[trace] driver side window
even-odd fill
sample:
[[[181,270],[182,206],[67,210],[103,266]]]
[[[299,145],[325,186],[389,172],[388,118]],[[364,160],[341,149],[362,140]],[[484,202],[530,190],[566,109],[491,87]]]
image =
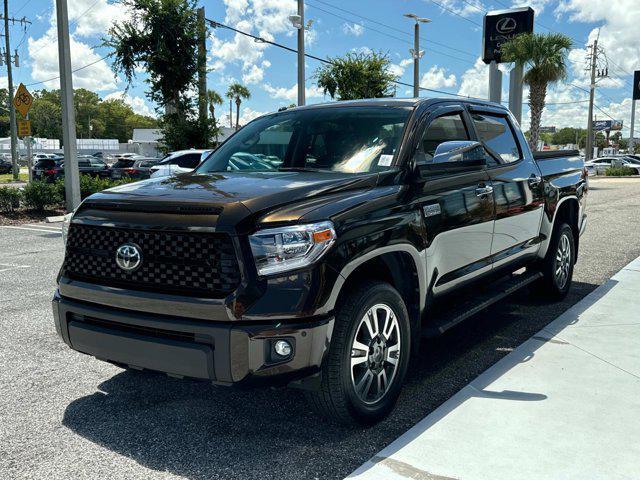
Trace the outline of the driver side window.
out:
[[[424,156],[421,161],[431,163],[437,147],[442,143],[448,141],[462,141],[470,139],[469,135],[462,117],[461,113],[454,113],[439,117],[431,121],[424,133],[421,141],[420,148]]]

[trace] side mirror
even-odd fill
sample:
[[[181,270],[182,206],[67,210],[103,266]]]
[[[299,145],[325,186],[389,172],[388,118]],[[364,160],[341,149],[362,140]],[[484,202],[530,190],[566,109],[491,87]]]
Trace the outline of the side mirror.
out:
[[[474,141],[447,141],[438,145],[431,163],[435,169],[439,164],[444,168],[471,167],[477,166],[478,167],[486,165],[486,153],[481,143]]]

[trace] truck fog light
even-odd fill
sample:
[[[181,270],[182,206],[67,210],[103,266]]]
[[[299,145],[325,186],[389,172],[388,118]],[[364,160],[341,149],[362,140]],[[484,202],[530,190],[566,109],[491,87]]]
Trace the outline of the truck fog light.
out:
[[[287,357],[291,355],[292,351],[292,345],[286,340],[279,340],[275,342],[274,346],[274,350],[276,354],[282,357]]]

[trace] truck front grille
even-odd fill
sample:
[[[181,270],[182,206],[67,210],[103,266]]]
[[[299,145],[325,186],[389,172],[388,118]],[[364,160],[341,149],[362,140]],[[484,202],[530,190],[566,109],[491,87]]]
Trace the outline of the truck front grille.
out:
[[[108,286],[181,295],[220,298],[232,292],[240,282],[239,267],[231,239],[227,234],[144,230],[72,224],[69,231],[63,273],[67,278]],[[125,243],[133,243],[139,247],[142,255],[142,262],[136,270],[128,272],[119,267],[116,262],[116,250]]]

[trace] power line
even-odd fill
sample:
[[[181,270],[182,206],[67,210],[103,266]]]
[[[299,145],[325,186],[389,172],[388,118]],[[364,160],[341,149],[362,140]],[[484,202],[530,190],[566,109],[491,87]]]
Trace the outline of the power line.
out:
[[[442,9],[472,24],[482,28],[481,24],[475,21],[470,19],[455,11],[434,0],[430,0],[431,2],[432,3],[438,6]]]
[[[313,1],[335,9],[369,22],[373,23],[406,35],[411,36],[411,34],[405,30],[384,23],[369,17],[364,16],[352,11],[331,4],[322,0],[313,0]],[[478,56],[477,55],[448,45],[444,43],[439,42],[421,36],[420,39],[425,42],[440,46],[462,54],[468,55],[474,58]],[[323,10],[312,4],[308,4],[312,7],[334,16],[341,18],[349,22],[350,20],[343,17],[339,17],[337,14]],[[366,27],[370,29],[372,27]]]
[[[81,67],[72,70],[72,74],[82,70],[94,65],[110,57],[112,55],[111,53],[90,63]],[[27,84],[24,86],[30,86],[42,84],[48,82],[59,79],[60,77],[61,76],[57,76],[44,80]]]
[[[287,46],[252,34],[210,19],[206,19],[213,28],[224,28],[234,32],[254,39],[255,42],[269,44],[297,54],[297,50]],[[462,98],[474,100],[489,101],[485,98],[476,97],[433,89],[419,86],[419,90]],[[318,61],[324,64],[335,65],[335,63],[327,59],[316,56],[311,54],[305,53],[305,57]],[[395,80],[391,82],[400,86],[413,87],[413,85],[402,81]],[[547,105],[555,105],[572,104],[586,101],[584,100],[573,102],[563,102],[547,103]],[[502,103],[507,103],[506,101]]]
[[[396,36],[368,26],[367,29],[380,34],[399,41],[407,45],[412,45],[408,40]],[[466,63],[468,63],[469,60],[454,56],[450,54],[433,49],[430,49],[430,52],[441,55]],[[352,21],[347,18],[321,8],[311,4],[307,5],[315,9],[336,17],[346,21]],[[462,52],[466,54],[468,53]]]

